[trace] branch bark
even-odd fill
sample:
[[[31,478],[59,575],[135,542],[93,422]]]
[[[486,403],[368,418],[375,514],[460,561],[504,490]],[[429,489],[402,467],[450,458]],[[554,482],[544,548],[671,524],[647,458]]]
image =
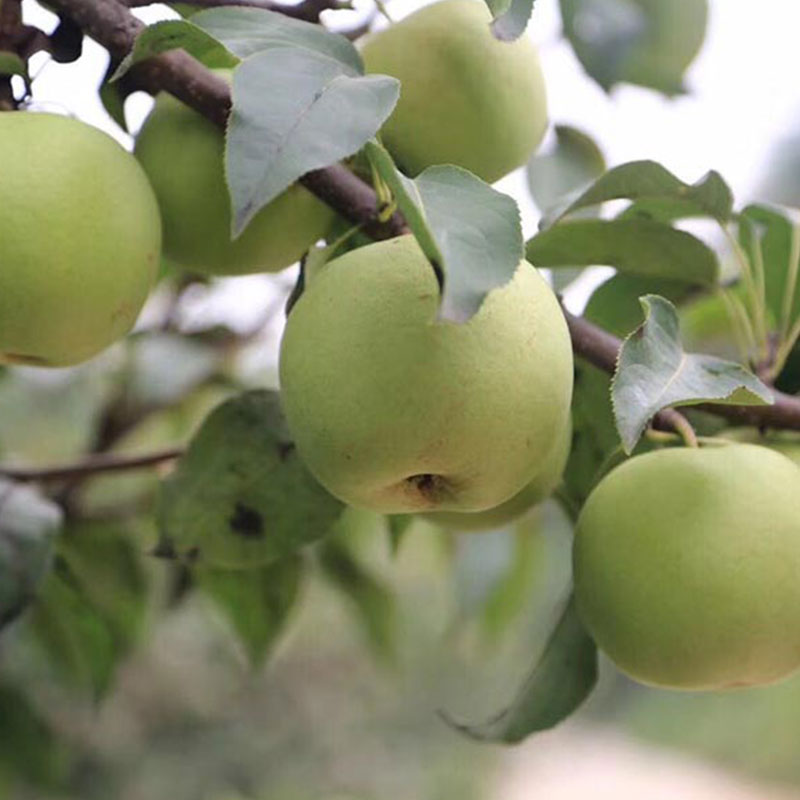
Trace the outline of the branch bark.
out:
[[[224,130],[231,107],[231,96],[229,86],[187,53],[176,49],[136,65],[133,78],[137,87],[155,94],[162,90],[167,91]],[[363,224],[365,233],[376,239],[390,238],[407,232],[407,226],[398,212],[386,223],[378,222],[379,203],[373,189],[340,164],[307,173],[299,180],[303,185],[353,223]],[[123,5],[115,0],[51,0],[51,5],[74,20],[87,34],[108,50],[113,59],[120,60],[130,51],[137,36],[145,26]]]

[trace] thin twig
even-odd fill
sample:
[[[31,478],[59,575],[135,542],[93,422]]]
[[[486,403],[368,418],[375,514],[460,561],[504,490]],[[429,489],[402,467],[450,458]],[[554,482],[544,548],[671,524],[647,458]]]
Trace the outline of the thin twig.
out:
[[[20,482],[46,482],[66,480],[79,477],[87,477],[98,473],[127,471],[146,468],[179,458],[183,451],[183,448],[170,448],[146,454],[133,456],[104,453],[92,455],[74,463],[36,468],[0,468],[0,477]]]

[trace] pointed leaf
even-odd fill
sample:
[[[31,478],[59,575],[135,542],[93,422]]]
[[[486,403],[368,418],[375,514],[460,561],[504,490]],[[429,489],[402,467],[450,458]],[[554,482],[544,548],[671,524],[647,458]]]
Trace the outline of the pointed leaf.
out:
[[[718,273],[718,262],[715,252],[699,239],[688,233],[651,220],[643,219],[619,220],[575,219],[562,222],[542,231],[529,240],[526,247],[527,259],[536,266],[552,268],[597,265],[607,265],[629,274],[678,280],[701,286],[714,286]]]
[[[277,46],[301,47],[336,60],[352,74],[364,74],[363,62],[357,49],[345,36],[327,30],[323,26],[292,18],[281,13],[255,8],[215,8],[202,11],[192,16],[191,22],[222,44],[240,60]]]
[[[62,522],[61,510],[31,487],[16,484],[0,479],[0,629],[17,617],[34,597],[39,586],[50,566],[54,540]]]
[[[450,166],[436,166],[427,168],[415,181],[427,218],[444,258],[444,286],[439,318],[455,321],[466,321],[476,313],[489,291],[510,281],[523,257],[523,241],[518,207],[512,198],[495,190],[465,170]]]
[[[115,524],[88,523],[69,527],[60,539],[55,568],[44,585],[31,612],[29,630],[59,678],[100,698],[109,690],[117,667],[138,641],[149,602],[149,588],[141,558],[141,549],[124,528]]]
[[[181,48],[208,67],[234,67],[240,60],[230,52],[216,39],[194,24],[194,17],[192,21],[184,20],[171,20],[161,21],[147,27],[138,35],[130,52],[120,63],[109,80],[112,84],[117,81],[139,62],[168,51]]]
[[[41,649],[49,666],[62,681],[89,692],[96,698],[102,697],[109,689],[119,656],[111,629],[85,596],[78,582],[61,559],[56,559],[55,568],[44,585],[28,619],[29,629],[36,643]]]
[[[385,76],[352,76],[341,63],[312,51],[293,47],[279,47],[252,55],[234,72],[233,103],[226,141],[226,174],[233,205],[233,233],[238,236],[257,212],[306,172],[328,166],[354,153],[373,137],[393,110],[399,95],[399,81]]]
[[[621,165],[610,170],[601,177],[562,213],[562,217],[584,208],[600,204],[611,200],[622,199],[668,203],[671,210],[669,217],[704,215],[722,221],[728,220],[732,214],[733,197],[729,187],[717,172],[711,171],[694,184],[686,184],[655,161],[635,161]],[[676,210],[683,208],[683,213]]]
[[[22,687],[3,682],[0,686],[0,778],[7,773],[22,778],[32,785],[58,791],[67,776],[70,764],[70,754],[64,737],[59,736],[48,724],[24,694]],[[0,779],[0,795],[7,797],[3,790],[3,783]]]
[[[491,27],[494,36],[501,41],[514,41],[524,34],[533,9],[534,0],[486,0],[494,18]]]
[[[650,420],[658,411],[669,406],[696,404],[709,401],[742,405],[764,405],[773,403],[772,393],[760,380],[741,365],[711,356],[684,353],[681,342],[677,312],[670,302],[656,295],[648,295],[640,299],[645,315],[644,323],[626,339],[620,351],[616,372],[612,382],[612,397],[617,428],[625,451],[630,453]]]
[[[370,162],[382,180],[386,183],[399,209],[426,256],[433,266],[441,282],[443,278],[443,269],[444,257],[428,220],[421,196],[415,182],[400,172],[386,149],[376,141],[369,141],[365,147],[365,152]]]
[[[459,322],[466,321],[476,313],[488,292],[510,280],[524,254],[519,211],[513,199],[493,189],[464,169],[452,166],[430,166],[413,181],[400,174],[385,149],[371,141],[365,150],[373,166],[392,192],[399,208],[436,272],[443,289],[439,318]]]
[[[163,485],[158,512],[158,522],[162,536],[178,557],[191,563],[234,569],[259,567],[292,555],[303,546],[324,536],[342,512],[343,505],[323,489],[309,473],[299,458],[287,430],[277,392],[251,391],[223,403],[206,420],[173,474]]]
[[[262,664],[284,628],[290,613],[296,604],[303,576],[303,560],[295,556],[271,565],[246,571],[237,571],[203,568],[194,571],[197,584],[213,601],[227,618],[238,636],[252,664],[257,667]]]
[[[543,211],[548,211],[558,205],[565,197],[585,188],[589,184],[604,173],[606,169],[605,159],[598,146],[590,136],[575,128],[563,125],[555,125],[555,132],[557,139],[555,147],[549,152],[534,156],[527,166],[528,185],[535,203]]]
[[[482,724],[472,725],[456,722],[445,715],[446,722],[471,737],[478,740],[510,744],[519,742],[531,734],[551,728],[573,713],[592,691],[597,679],[597,649],[581,623],[571,597],[533,670],[511,705],[494,718]]]

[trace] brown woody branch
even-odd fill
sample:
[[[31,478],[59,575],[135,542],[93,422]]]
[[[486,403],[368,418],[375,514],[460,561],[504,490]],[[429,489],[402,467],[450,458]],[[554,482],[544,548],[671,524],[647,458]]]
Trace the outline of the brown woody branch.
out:
[[[167,91],[224,129],[231,109],[230,87],[186,52],[175,50],[147,60],[136,66],[132,77],[137,87],[155,94],[162,90]],[[379,204],[373,189],[340,164],[307,173],[299,180],[304,186],[353,223],[363,224],[366,233],[376,239],[388,238],[407,232],[404,220],[397,212],[386,224],[378,221]],[[108,50],[113,59],[121,60],[131,49],[137,36],[145,27],[125,6],[115,0],[51,0],[51,4],[81,27],[84,32]]]

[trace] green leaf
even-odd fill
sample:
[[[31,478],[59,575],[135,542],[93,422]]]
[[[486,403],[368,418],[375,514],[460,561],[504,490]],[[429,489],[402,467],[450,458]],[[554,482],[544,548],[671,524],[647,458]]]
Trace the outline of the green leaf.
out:
[[[694,184],[686,184],[656,162],[643,160],[626,163],[611,169],[602,176],[562,212],[561,217],[571,214],[580,209],[597,205],[611,200],[626,199],[638,201],[642,216],[649,207],[655,219],[667,221],[684,216],[707,216],[722,222],[731,218],[733,204],[733,196],[726,182],[716,171],[710,171]],[[634,205],[631,215],[638,214]],[[670,213],[663,213],[666,208]]]
[[[235,569],[259,567],[292,555],[305,545],[326,535],[341,513],[344,505],[323,489],[310,474],[297,455],[281,412],[278,393],[253,390],[221,404],[206,420],[173,474],[163,485],[158,512],[158,522],[162,537],[180,559],[196,564]]]
[[[67,683],[91,691],[97,699],[109,690],[116,668],[139,640],[149,601],[149,583],[146,578],[139,547],[124,527],[115,524],[87,523],[70,527],[61,538],[55,565],[32,610],[29,629],[38,645],[42,648],[52,669]]]
[[[296,604],[304,572],[302,559],[294,556],[275,564],[247,571],[237,571],[203,568],[193,571],[198,587],[209,596],[226,617],[235,631],[253,666],[261,666],[284,628],[290,613]]]
[[[446,722],[476,740],[510,744],[519,742],[531,734],[551,728],[573,713],[593,689],[597,679],[597,653],[595,644],[586,632],[578,616],[571,597],[533,670],[510,706],[489,721],[476,725],[460,723],[445,715]]]
[[[648,295],[640,299],[646,316],[643,324],[626,339],[621,349],[612,385],[612,398],[617,428],[626,452],[630,453],[650,420],[656,413],[667,406],[696,404],[710,401],[742,405],[764,405],[773,403],[772,393],[765,385],[741,365],[710,356],[684,353],[681,342],[677,312],[670,302],[656,295]]]
[[[556,207],[565,197],[585,188],[589,184],[605,172],[606,168],[605,158],[597,145],[589,135],[573,127],[562,125],[555,125],[556,142],[555,149],[547,153],[534,156],[527,165],[527,179],[531,194],[538,207],[543,211],[548,211]]]
[[[528,241],[526,248],[527,257],[535,266],[554,268],[597,265],[611,266],[629,274],[678,280],[701,286],[714,286],[719,270],[717,257],[713,250],[693,235],[648,219],[615,220],[575,219],[561,222],[540,232]]]
[[[318,561],[323,574],[333,586],[337,588],[348,601],[360,624],[367,640],[376,656],[389,662],[395,655],[396,608],[393,595],[380,579],[361,563],[343,536],[339,535],[323,542],[318,551]]]
[[[617,273],[595,289],[584,311],[584,315],[588,320],[619,337],[624,338],[640,325],[642,317],[642,308],[639,298],[649,294],[658,294],[677,304],[692,294],[695,290],[685,282],[663,278]]]
[[[255,54],[242,63],[234,73],[233,104],[226,140],[226,175],[232,198],[234,235],[239,235],[257,212],[306,172],[328,166],[354,153],[373,137],[393,110],[399,95],[399,81],[385,76],[355,76],[339,62],[309,50],[293,47],[279,47]]]
[[[611,401],[610,375],[577,358],[572,404],[573,442],[564,478],[564,494],[573,510],[580,508],[614,455],[620,450]],[[643,294],[658,293],[677,303],[690,294],[691,288],[688,284],[660,278],[649,278],[618,273],[595,289],[584,310],[584,318],[620,337],[625,337],[641,322],[641,306],[639,299]]]
[[[146,614],[150,588],[142,560],[142,548],[126,527],[116,523],[83,523],[71,525],[60,540],[58,552],[84,597],[106,624],[113,638],[119,655],[125,655],[139,639]]]
[[[561,0],[560,4],[565,35],[586,72],[607,91],[621,81],[656,89],[667,95],[683,93],[683,74],[696,55],[704,39],[708,13],[707,0],[672,0],[668,2],[644,0]]]
[[[426,169],[415,181],[428,221],[444,257],[444,286],[439,314],[439,318],[454,321],[466,321],[477,312],[489,291],[510,281],[523,257],[523,242],[519,211],[513,198],[495,190],[465,170],[451,166],[434,166]]]
[[[385,150],[374,142],[367,145],[367,154],[376,170],[392,192],[411,229],[434,268],[443,286],[439,318],[458,322],[466,321],[476,313],[489,290],[509,282],[524,254],[519,211],[513,199],[493,189],[467,171],[455,166],[430,166],[413,181],[402,175],[396,168]]]
[[[481,614],[481,625],[489,640],[497,640],[523,611],[530,598],[531,588],[538,573],[544,566],[545,555],[543,551],[542,521],[540,513],[534,513],[517,522],[514,526],[513,535],[513,552],[504,572],[492,586],[485,600]]]
[[[31,487],[16,484],[0,479],[0,630],[17,617],[33,599],[50,566],[54,540],[62,522],[61,510]]]
[[[328,31],[325,27],[289,17],[281,13],[254,8],[216,8],[202,11],[192,16],[191,22],[226,47],[229,52],[242,59],[275,47],[286,46],[304,48],[335,60],[353,74],[364,74],[363,60],[356,48],[345,36]]]
[[[392,554],[395,555],[398,553],[403,541],[411,527],[415,519],[413,515],[407,514],[395,514],[387,516],[387,522],[391,548]]]
[[[739,235],[743,247],[753,264],[754,256],[763,262],[767,307],[776,326],[782,321],[787,292],[791,291],[792,297],[787,306],[789,326],[800,313],[800,277],[798,267],[800,256],[800,227],[780,211],[763,205],[749,205],[739,215]],[[793,263],[795,272],[795,284],[790,287],[787,282]]]
[[[494,36],[501,41],[514,41],[524,34],[533,9],[534,0],[486,0],[494,18],[491,27]]]
[[[365,145],[364,151],[372,166],[391,191],[393,198],[424,253],[436,271],[441,283],[443,278],[443,269],[444,257],[428,220],[421,195],[415,182],[401,173],[397,168],[391,156],[385,148],[376,141],[372,140]]]
[[[107,624],[87,600],[76,580],[61,559],[56,559],[55,567],[32,609],[28,619],[32,636],[44,654],[49,666],[60,679],[72,685],[91,692],[96,699],[102,697],[109,688],[118,659],[113,635]]]
[[[119,80],[137,63],[170,50],[182,49],[207,66],[213,68],[229,68],[236,65],[239,59],[229,51],[216,39],[197,26],[193,17],[191,22],[187,20],[171,20],[161,21],[147,27],[138,35],[131,50],[120,63],[109,80],[112,84]]]
[[[68,773],[70,762],[68,749],[21,691],[20,687],[4,682],[0,687],[0,777],[7,772],[35,786],[56,789],[61,787]],[[4,798],[3,787],[0,780],[0,793]]]
[[[105,110],[114,122],[124,131],[129,134],[124,108],[125,101],[130,93],[125,86],[125,82],[116,81],[112,83],[111,79],[116,69],[116,63],[111,60],[98,90],[98,95]]]

